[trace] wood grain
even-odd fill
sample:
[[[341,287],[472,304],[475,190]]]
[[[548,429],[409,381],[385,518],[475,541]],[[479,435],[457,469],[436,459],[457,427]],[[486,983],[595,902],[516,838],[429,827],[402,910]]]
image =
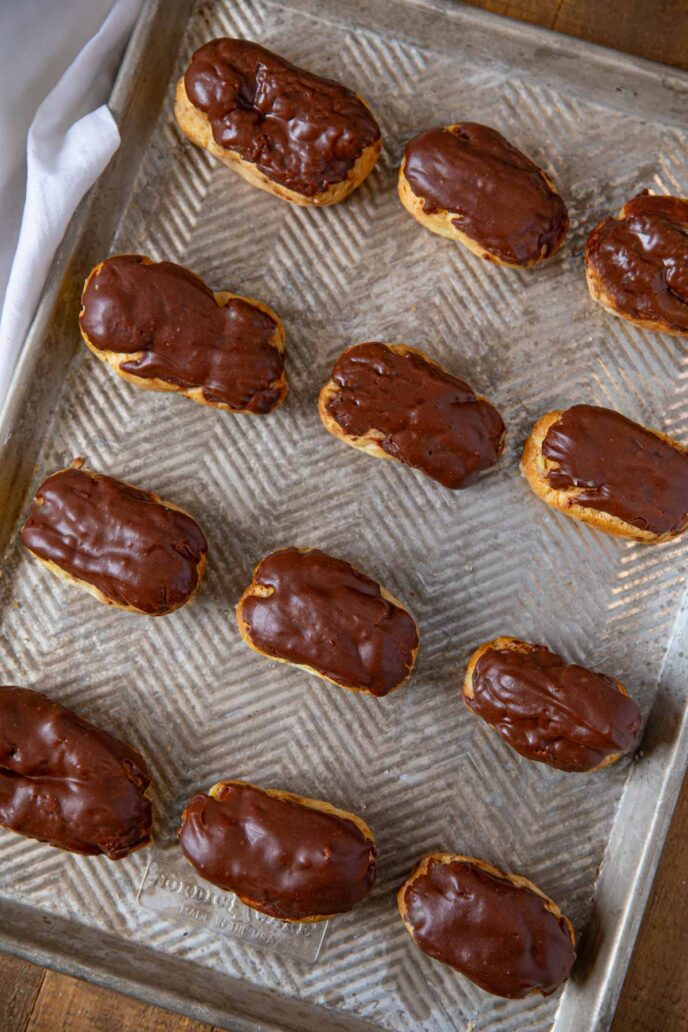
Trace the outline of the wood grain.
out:
[[[603,0],[582,3],[578,0],[561,0],[552,27],[561,32],[587,39],[639,56],[683,68],[688,68],[688,2],[681,0]]]
[[[26,1029],[28,1018],[32,1010],[47,972],[36,966],[10,956],[2,956],[0,960],[0,1031],[5,1032],[22,1032]]]
[[[686,1032],[688,1028],[688,908],[686,904],[688,881],[688,781],[687,777],[677,806],[633,955],[626,977],[611,1032]]]
[[[470,5],[539,25],[652,60],[684,68],[688,68],[688,0],[464,0]]]
[[[468,5],[480,8],[491,12],[549,28],[553,28],[555,19],[562,0],[464,0]],[[589,8],[594,5],[594,0],[587,2],[582,1],[579,6],[583,8]]]
[[[688,781],[682,792],[618,1006],[612,1032],[688,1032],[688,908],[685,904],[688,879]],[[0,1032],[208,1032],[210,1027],[9,957],[0,957]],[[466,0],[476,6],[665,63],[688,69],[688,0]]]
[[[65,976],[47,971],[39,993],[21,1029],[26,1032],[209,1032],[209,1026],[133,1000]]]

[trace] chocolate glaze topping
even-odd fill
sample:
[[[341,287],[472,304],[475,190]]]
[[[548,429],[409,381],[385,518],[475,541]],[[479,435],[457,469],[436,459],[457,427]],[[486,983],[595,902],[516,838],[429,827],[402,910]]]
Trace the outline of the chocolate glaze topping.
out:
[[[620,691],[613,679],[575,664],[567,664],[561,657],[542,646],[530,645],[527,652],[505,648],[488,650],[480,657],[473,671],[472,682],[473,698],[464,698],[470,709],[493,726],[504,740],[522,755],[565,771],[589,771],[601,764],[608,756],[625,752],[632,746],[640,729],[641,713],[635,702]]]
[[[417,878],[403,894],[415,941],[428,955],[453,967],[490,993],[507,998],[521,998],[536,990],[548,996],[568,977],[575,958],[575,953],[565,921],[547,910],[543,898],[527,887],[518,887],[466,861],[443,863],[431,859],[427,873]]]
[[[300,802],[276,798],[247,783],[228,783],[222,786],[219,800],[203,794],[194,795],[187,806],[180,831],[180,843],[183,853],[202,877],[224,889],[232,891],[261,911],[278,918],[293,919],[339,914],[350,910],[369,893],[375,878],[375,848],[353,821],[308,807]]]
[[[470,386],[419,355],[409,352],[400,355],[382,343],[365,343],[349,349],[340,356],[333,369],[332,379],[341,389],[328,403],[328,411],[347,434],[360,437],[373,428],[386,435],[379,441],[381,447],[399,461],[419,469],[448,488],[455,489],[467,487],[476,481],[480,472],[495,464],[502,450],[504,424],[497,410],[488,402],[478,398]]]
[[[272,587],[269,597],[248,596],[243,603],[242,614],[250,637],[255,646],[268,655],[313,668],[339,684],[382,697],[400,684],[410,672],[418,639],[415,623],[409,613],[382,597],[379,585],[346,562],[327,555],[316,549],[301,552],[295,548],[287,548],[271,554],[260,563],[254,575],[254,584]]]
[[[187,601],[199,583],[198,565],[207,551],[206,539],[197,523],[188,515],[157,502],[151,494],[109,477],[71,468],[52,474],[39,488],[21,535],[22,543],[40,558],[54,563],[71,576],[94,586],[116,604],[133,607],[152,616],[162,614]]]
[[[121,858],[149,841],[152,820],[151,805],[143,794],[151,783],[145,761],[138,752],[40,693],[17,687],[0,687],[0,826],[66,850],[90,855],[105,854],[112,860]]]
[[[648,195],[646,190],[624,205],[623,217],[603,219],[593,230],[586,245],[586,262],[602,282],[603,289],[620,311],[634,319],[663,322],[678,332],[688,333],[688,200],[674,197]]]
[[[184,77],[186,92],[192,104],[208,116],[216,143],[254,164],[270,179],[298,193],[311,197],[344,180],[362,153],[380,138],[380,130],[369,109],[352,91],[332,80],[321,78],[294,66],[279,56],[254,43],[238,39],[220,38],[205,44],[194,55]]]
[[[559,465],[546,474],[548,483],[555,489],[581,488],[575,497],[576,504],[602,511],[619,518],[633,526],[657,534],[673,533],[682,530],[688,521],[688,456],[640,425],[612,410],[595,406],[577,405],[565,410],[548,430],[542,445],[543,456]]]
[[[458,216],[452,220],[453,225],[489,252],[485,257],[493,255],[511,264],[525,265],[552,254],[563,240],[568,227],[568,214],[563,200],[549,185],[541,169],[492,128],[476,123],[462,123],[453,130],[434,128],[415,137],[406,145],[404,174],[415,195],[423,198],[425,214],[447,211]]]
[[[83,294],[80,327],[97,350],[141,355],[122,364],[121,370],[145,379],[157,379],[184,388],[201,388],[206,401],[263,414],[272,410],[282,397],[279,387],[273,386],[283,374],[284,356],[272,342],[277,326],[272,317],[244,299],[232,298],[220,307],[211,291],[200,278],[184,268],[171,262],[150,263],[140,255],[121,255],[106,260],[98,272],[89,279]]]

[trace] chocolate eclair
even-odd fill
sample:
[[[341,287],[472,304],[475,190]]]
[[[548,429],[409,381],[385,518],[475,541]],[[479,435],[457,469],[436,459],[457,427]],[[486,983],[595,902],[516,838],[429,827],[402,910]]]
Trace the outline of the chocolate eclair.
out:
[[[460,242],[476,255],[500,265],[523,268],[532,266],[554,255],[565,239],[569,222],[566,206],[548,175],[494,129],[477,123],[465,122],[428,130],[413,138],[406,146],[398,181],[399,197],[406,210],[421,224],[435,233]]]
[[[298,68],[255,42],[221,37],[209,42],[196,51],[176,88],[175,117],[183,133],[196,145],[206,149],[254,186],[298,205],[329,205],[341,201],[360,185],[376,164],[381,148],[380,129],[366,102],[345,86]]]
[[[624,204],[618,216],[605,218],[597,224],[588,237],[585,253],[586,277],[591,297],[610,312],[646,329],[684,336],[688,335],[688,199],[653,195],[645,190]]]
[[[113,861],[149,844],[151,836],[152,812],[148,795],[150,779],[145,760],[137,751],[41,693],[20,687],[4,686],[0,688],[0,826],[67,851],[88,855],[103,854]]]
[[[463,686],[463,699],[469,709],[493,727],[505,742],[525,757],[567,772],[591,772],[610,766],[636,743],[641,724],[641,712],[620,681],[569,662],[545,647],[509,637],[500,637],[480,646],[470,657]]]
[[[103,603],[133,612],[156,616],[167,614],[188,602],[197,590],[206,565],[207,542],[201,528],[189,514],[154,494],[108,476],[72,466],[52,474],[39,487],[21,533],[21,541],[39,560],[62,579],[78,584]]]
[[[549,505],[606,533],[646,542],[660,542],[680,534],[688,525],[688,448],[659,431],[646,428],[613,410],[589,405],[576,405],[568,409],[547,413],[538,420],[526,442],[520,467],[534,493]]]
[[[373,833],[361,818],[321,800],[311,799],[273,788],[264,789],[240,780],[218,782],[207,794],[194,794],[184,811],[178,838],[184,855],[202,877],[221,888],[235,893],[248,906],[286,922],[316,922],[349,911],[369,894],[375,880],[376,850]]]
[[[496,463],[504,447],[505,427],[500,415],[491,403],[476,394],[470,386],[431,361],[420,351],[402,344],[365,343],[346,348],[335,364],[330,379],[320,392],[319,411],[322,422],[328,431],[346,443],[375,457],[394,460],[417,469],[452,490],[468,487],[476,481],[480,473]]]
[[[488,992],[501,997],[518,999],[531,995],[550,995],[568,978],[575,959],[575,938],[572,924],[561,912],[558,906],[526,878],[503,872],[482,860],[458,854],[437,853],[423,856],[397,894],[397,902],[404,925],[418,947],[430,957],[452,967]]]
[[[419,646],[418,627],[407,609],[375,581],[345,561],[328,555],[319,550],[290,547],[274,552],[262,560],[254,570],[252,582],[243,593],[236,609],[237,623],[243,639],[251,648],[267,657],[298,666],[340,687],[380,697],[396,689],[410,676]]]
[[[97,264],[86,279],[79,322],[82,338],[90,350],[126,381],[148,390],[176,392],[196,402],[235,413],[268,414],[282,402],[287,391],[284,363],[284,329],[277,315],[261,302],[227,292],[213,293],[200,278],[180,265],[165,261],[156,263],[141,255],[118,255]]]

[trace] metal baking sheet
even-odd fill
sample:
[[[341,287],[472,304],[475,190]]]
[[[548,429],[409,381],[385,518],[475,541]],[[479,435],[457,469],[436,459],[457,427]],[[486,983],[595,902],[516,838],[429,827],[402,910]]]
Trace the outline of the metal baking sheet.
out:
[[[75,857],[0,831],[0,944],[5,949],[231,1029],[383,1029],[405,1032],[608,1029],[688,756],[683,639],[688,614],[684,589],[688,539],[651,548],[598,535],[538,503],[517,472],[518,451],[540,413],[582,400],[606,405],[688,440],[685,350],[679,341],[615,321],[588,300],[580,258],[589,227],[641,188],[687,194],[688,82],[686,75],[439,0],[284,0],[217,2],[147,3],[110,102],[124,135],[120,152],[73,220],[28,336],[0,422],[1,544],[8,542],[0,578],[2,679],[44,690],[139,746],[150,760],[156,786],[156,845],[120,863]],[[137,251],[187,264],[215,287],[262,298],[283,316],[287,332],[290,393],[284,406],[266,418],[233,417],[166,395],[141,392],[115,377],[79,345],[76,318],[80,286],[89,267],[107,252]],[[379,167],[346,204],[319,211],[295,208],[257,191],[180,137],[172,117],[173,84],[195,47],[221,33],[258,39],[297,63],[355,86],[370,101],[382,125],[384,145]],[[252,914],[224,893],[209,893],[175,852],[174,831],[188,793],[224,777],[241,777],[324,798],[364,816],[379,842],[379,881],[369,902],[324,927],[300,931]],[[157,491],[195,513],[211,541],[208,573],[194,604],[158,621],[114,611],[55,579],[16,547],[15,521],[41,478],[79,454],[93,467]],[[421,626],[421,653],[412,682],[386,700],[358,698],[248,651],[237,634],[232,609],[258,558],[289,543],[319,546],[355,562],[410,605]],[[580,936],[579,962],[565,991],[546,1000],[506,1001],[491,997],[414,948],[395,911],[394,891],[420,853],[439,848],[471,853],[532,878],[569,913]],[[452,494],[408,469],[361,455],[329,437],[318,420],[315,397],[342,347],[368,339],[403,341],[421,348],[498,404],[509,427],[508,447],[499,465],[468,491]],[[420,228],[400,207],[394,185],[404,142],[421,128],[462,119],[493,124],[552,173],[570,207],[572,231],[561,256],[535,272],[496,268]],[[476,644],[504,632],[536,640],[625,681],[648,722],[639,754],[593,776],[570,776],[521,759],[461,706],[458,687],[465,660]]]

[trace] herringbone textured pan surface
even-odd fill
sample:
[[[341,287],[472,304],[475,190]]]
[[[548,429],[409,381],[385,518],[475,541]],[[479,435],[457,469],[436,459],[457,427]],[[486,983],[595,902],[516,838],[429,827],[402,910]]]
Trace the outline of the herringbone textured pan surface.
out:
[[[266,418],[234,417],[170,396],[143,392],[121,381],[83,348],[75,364],[37,470],[36,481],[81,454],[90,466],[154,490],[197,515],[210,541],[208,572],[195,604],[159,621],[110,610],[54,577],[16,548],[4,573],[3,680],[42,689],[142,748],[155,774],[158,846],[117,864],[73,856],[0,832],[0,892],[294,996],[350,1012],[397,1032],[447,1032],[473,1021],[477,1030],[545,1030],[553,1019],[558,1000],[496,1001],[415,949],[397,917],[393,893],[419,854],[436,848],[474,854],[531,877],[585,930],[597,870],[632,760],[590,777],[562,774],[519,758],[462,707],[459,677],[471,649],[493,635],[512,634],[535,640],[624,680],[647,714],[682,581],[688,542],[649,548],[612,540],[573,523],[536,501],[517,471],[518,454],[529,427],[542,412],[580,401],[605,404],[688,441],[685,350],[679,341],[630,328],[589,302],[582,269],[582,247],[591,225],[641,188],[688,194],[684,136],[473,65],[291,13],[258,0],[208,5],[192,21],[178,64],[178,74],[194,48],[215,35],[236,34],[262,41],[297,63],[348,82],[370,101],[383,127],[381,164],[348,203],[321,212],[295,208],[252,188],[180,137],[172,117],[173,82],[113,248],[183,262],[214,286],[263,299],[283,316],[287,332],[290,393],[283,408]],[[174,866],[174,831],[186,796],[222,777],[240,777],[324,798],[362,814],[379,837],[379,882],[369,903],[331,923],[317,963],[301,961],[296,930],[281,931],[275,949],[261,950],[177,916],[174,921],[135,902],[148,859]],[[287,543],[318,546],[355,562],[409,604],[421,626],[421,650],[414,680],[387,700],[359,698],[248,651],[236,631],[232,609],[260,556]],[[342,347],[364,340],[400,340],[421,348],[499,405],[510,434],[504,459],[474,488],[455,494],[394,463],[381,463],[344,446],[325,432],[316,414],[316,395]],[[404,141],[424,127],[463,119],[491,123],[549,170],[569,203],[573,227],[563,253],[543,269],[523,273],[494,267],[418,227],[396,198],[396,175]]]

